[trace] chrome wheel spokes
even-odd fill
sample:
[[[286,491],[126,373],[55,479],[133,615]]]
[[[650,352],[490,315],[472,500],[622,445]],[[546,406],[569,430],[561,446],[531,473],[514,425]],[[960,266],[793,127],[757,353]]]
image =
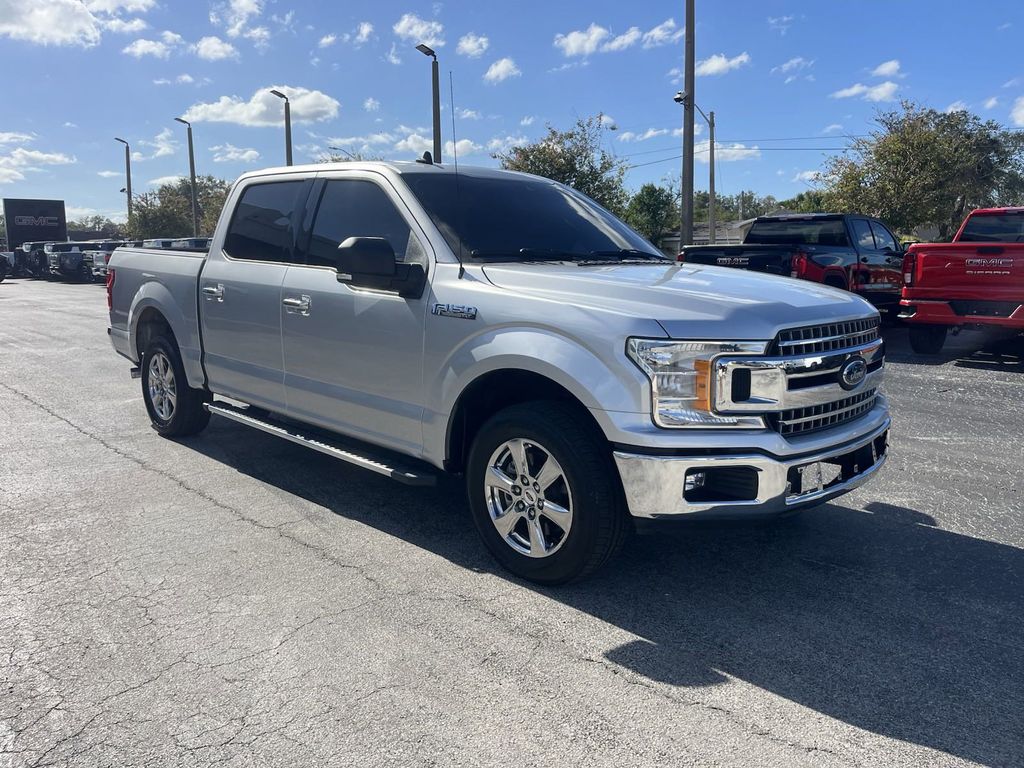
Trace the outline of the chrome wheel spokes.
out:
[[[505,542],[516,551],[529,557],[540,558],[553,554],[565,543],[572,524],[573,512],[571,493],[565,473],[558,462],[548,450],[535,442],[525,439],[511,439],[499,446],[490,459],[484,481],[484,491],[490,516],[496,529]]]
[[[163,421],[169,421],[173,416],[176,405],[177,396],[176,381],[171,363],[164,353],[156,351],[150,359],[148,369],[148,392],[150,401],[157,416]]]

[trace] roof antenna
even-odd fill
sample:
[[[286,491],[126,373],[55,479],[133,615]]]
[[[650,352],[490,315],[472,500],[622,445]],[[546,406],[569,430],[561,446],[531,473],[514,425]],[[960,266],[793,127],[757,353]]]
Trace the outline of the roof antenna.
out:
[[[449,70],[450,104],[452,123],[452,141],[453,145],[452,149],[456,190],[456,226],[457,230],[461,231],[460,221],[462,208],[461,203],[459,176],[458,168],[457,151],[456,119],[455,115],[453,81],[452,70]],[[458,278],[463,279],[465,272],[462,250],[463,247],[461,235],[458,239],[458,251],[457,256],[459,263],[459,269]]]

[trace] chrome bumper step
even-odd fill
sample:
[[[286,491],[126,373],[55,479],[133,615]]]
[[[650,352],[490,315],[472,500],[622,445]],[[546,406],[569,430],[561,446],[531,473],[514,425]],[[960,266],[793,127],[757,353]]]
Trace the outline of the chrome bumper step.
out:
[[[218,415],[317,451],[353,465],[385,476],[407,485],[418,486],[432,486],[437,484],[437,476],[426,464],[421,468],[402,464],[394,458],[387,456],[383,450],[372,451],[354,441],[349,442],[343,438],[326,435],[291,422],[280,421],[270,417],[254,416],[247,408],[233,405],[220,401],[215,401],[204,406],[211,414]]]

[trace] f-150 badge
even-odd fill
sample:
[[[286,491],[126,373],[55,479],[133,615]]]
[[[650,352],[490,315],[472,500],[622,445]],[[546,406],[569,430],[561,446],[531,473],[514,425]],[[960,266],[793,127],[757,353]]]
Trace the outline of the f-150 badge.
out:
[[[476,319],[478,311],[476,307],[463,305],[436,303],[432,309],[432,314],[440,316],[449,317],[472,320]]]

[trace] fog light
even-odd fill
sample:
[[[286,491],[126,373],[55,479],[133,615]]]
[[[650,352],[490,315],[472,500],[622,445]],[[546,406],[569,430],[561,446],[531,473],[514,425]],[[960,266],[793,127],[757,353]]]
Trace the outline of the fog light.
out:
[[[706,480],[706,473],[702,471],[689,470],[685,476],[684,489],[684,495],[690,492],[704,487]]]

